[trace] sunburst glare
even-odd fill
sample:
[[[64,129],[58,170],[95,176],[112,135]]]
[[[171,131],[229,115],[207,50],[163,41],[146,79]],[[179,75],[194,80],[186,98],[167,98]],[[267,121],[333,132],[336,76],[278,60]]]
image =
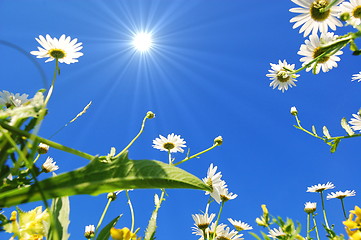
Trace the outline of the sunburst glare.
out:
[[[152,48],[153,44],[152,34],[151,33],[143,32],[139,32],[134,35],[132,43],[134,48],[138,51],[141,52],[146,52],[150,50]]]

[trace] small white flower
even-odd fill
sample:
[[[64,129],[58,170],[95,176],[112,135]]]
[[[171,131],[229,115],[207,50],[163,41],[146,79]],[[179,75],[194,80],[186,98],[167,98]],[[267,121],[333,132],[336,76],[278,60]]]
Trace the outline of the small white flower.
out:
[[[251,226],[248,224],[241,221],[237,221],[230,218],[228,218],[228,220],[234,227],[237,231],[248,230],[249,230],[253,229],[252,226]]]
[[[226,184],[224,181],[222,181],[223,185],[222,183],[219,187],[218,185],[219,189],[219,192],[220,198],[222,202],[225,202],[229,200],[235,199],[238,195],[233,193],[229,192]]]
[[[212,188],[212,192],[210,193],[208,191],[205,193],[207,196],[209,193],[213,199],[214,198],[219,204],[221,200],[219,192],[219,187],[222,183],[221,176],[222,178],[221,172],[216,173],[217,169],[217,165],[213,167],[213,163],[212,163],[209,168],[207,172],[207,177],[202,179],[204,183],[211,187]]]
[[[359,74],[353,74],[352,77],[351,81],[356,81],[356,79],[359,83],[361,80],[361,72],[357,73]]]
[[[304,56],[299,60],[304,63],[302,65],[303,67],[325,52],[326,50],[322,47],[329,43],[330,43],[336,39],[337,35],[331,32],[323,33],[319,38],[316,34],[312,35],[307,39],[305,40],[305,44],[302,44],[298,53],[299,55]],[[318,74],[322,68],[322,72],[327,72],[333,68],[338,66],[336,62],[341,60],[337,55],[340,55],[344,52],[338,51],[330,56],[326,54],[326,55],[320,58],[310,66],[306,68],[306,71],[311,71],[315,66],[315,73]]]
[[[181,148],[184,147],[186,147],[184,139],[181,138],[180,135],[175,135],[173,132],[172,134],[168,134],[167,138],[161,135],[159,135],[159,138],[154,139],[153,142],[153,148],[159,149],[161,151],[168,151],[172,153],[181,152],[183,153],[185,151]]]
[[[330,182],[325,183],[327,184],[320,184],[312,186],[307,188],[307,192],[321,192],[325,190],[332,189],[336,186]]]
[[[208,216],[208,213],[204,213],[206,214],[196,214],[192,215],[193,220],[195,221],[195,225],[200,229],[203,230],[207,228],[209,228],[208,227],[214,218],[216,216],[213,213]]]
[[[361,24],[361,0],[351,0],[348,2],[343,2],[340,6],[340,14],[348,13],[349,15],[349,19],[346,21],[354,27]]]
[[[343,192],[341,191],[332,192],[327,195],[327,199],[329,199],[327,200],[335,198],[342,199],[346,197],[356,196],[356,192],[354,190],[350,191],[351,190],[347,190]]]
[[[266,235],[273,238],[281,237],[279,236],[284,236],[286,235],[281,228],[280,226],[277,230],[277,228],[272,229],[269,231],[269,235]]]
[[[215,239],[218,240],[225,240],[223,239],[232,240],[242,240],[243,238],[242,239],[243,234],[237,234],[238,232],[234,230],[231,230],[231,232],[229,227],[227,227],[221,231],[217,234]]]
[[[9,92],[5,90],[4,89],[1,93],[0,91],[0,105],[2,105],[6,107],[7,108],[14,107],[18,107],[29,101],[28,96],[29,96],[28,94],[24,94],[20,95],[19,93],[14,94]]]
[[[47,153],[49,149],[49,145],[42,143],[41,142],[38,146],[38,150],[37,150],[39,154],[45,154]]]
[[[300,7],[290,9],[290,12],[297,13],[301,14],[292,18],[289,22],[296,22],[293,26],[294,29],[302,25],[299,31],[300,33],[304,32],[304,38],[312,32],[312,34],[317,34],[318,30],[322,33],[326,33],[329,27],[334,31],[338,25],[338,27],[342,27],[342,23],[337,19],[340,9],[337,5],[344,0],[338,0],[331,8],[326,11],[322,11],[322,9],[328,6],[331,1],[329,0],[291,0],[296,4],[300,6]]]
[[[224,231],[224,230],[227,225],[226,225],[222,223],[217,225],[217,228],[216,226],[215,228],[216,224],[214,221],[210,226],[208,230],[209,234],[210,235],[212,236],[215,232],[215,236],[221,235],[219,234]]]
[[[316,209],[317,203],[315,202],[307,202],[303,205],[305,205],[304,210],[306,213],[312,213],[316,211]]]
[[[43,170],[47,173],[55,171],[59,169],[59,167],[55,164],[57,163],[53,161],[53,158],[49,157],[48,156],[45,162],[42,166]]]
[[[270,63],[271,67],[271,70],[267,70],[270,72],[265,76],[269,77],[272,82],[270,83],[270,87],[273,87],[273,89],[277,88],[277,89],[282,91],[283,92],[288,89],[288,87],[296,86],[295,82],[297,82],[296,78],[300,75],[293,73],[295,65],[296,64],[292,64],[292,65],[287,63],[285,59],[283,62],[279,60],[278,64],[274,64]]]
[[[55,38],[52,38],[47,34],[45,39],[41,34],[36,40],[42,47],[38,47],[38,51],[31,51],[30,53],[37,56],[37,58],[49,58],[44,62],[54,61],[52,60],[57,59],[60,63],[64,63],[68,64],[78,62],[77,58],[84,55],[79,51],[83,48],[82,43],[78,43],[76,38],[72,40],[69,36],[67,37],[63,34],[59,39]]]
[[[361,132],[361,119],[360,115],[356,114],[353,114],[351,115],[355,118],[351,118],[351,120],[349,122],[350,125],[354,125],[350,127],[354,130],[360,130]]]

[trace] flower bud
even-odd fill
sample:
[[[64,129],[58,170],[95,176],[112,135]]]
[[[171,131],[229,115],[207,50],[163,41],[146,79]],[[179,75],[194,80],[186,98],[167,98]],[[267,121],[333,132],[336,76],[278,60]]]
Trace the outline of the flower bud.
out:
[[[84,234],[85,238],[89,239],[94,237],[95,232],[95,228],[94,225],[89,225],[85,227],[85,231]]]
[[[110,192],[112,193],[108,193],[107,198],[107,199],[111,199],[112,201],[116,200],[117,194],[116,192]]]
[[[222,145],[223,141],[223,140],[222,136],[219,136],[214,139],[214,144],[217,145]]]
[[[146,115],[147,118],[150,119],[154,118],[155,116],[155,115],[152,111],[148,111]]]
[[[292,108],[291,106],[290,113],[295,116],[298,115],[298,112],[295,106],[293,106]]]
[[[307,202],[303,205],[305,205],[304,210],[306,213],[312,213],[316,211],[316,204],[318,203],[314,202]]]
[[[348,21],[350,18],[350,13],[349,12],[345,12],[340,15],[340,20],[343,21]]]
[[[41,142],[38,146],[38,149],[37,150],[39,154],[45,154],[47,153],[49,149],[49,145],[42,143]]]

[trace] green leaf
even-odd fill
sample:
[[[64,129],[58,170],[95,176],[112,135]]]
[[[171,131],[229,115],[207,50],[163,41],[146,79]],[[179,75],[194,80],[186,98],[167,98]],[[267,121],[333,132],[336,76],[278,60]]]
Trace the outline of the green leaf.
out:
[[[102,162],[97,158],[93,160],[86,166],[76,170],[58,175],[41,181],[36,185],[29,186],[0,193],[0,208],[13,206],[23,203],[42,200],[40,188],[47,199],[75,195],[84,194],[97,195],[123,189],[168,188],[186,188],[210,191],[210,187],[204,183],[197,177],[177,167],[154,160],[129,160],[126,154],[110,162]]]
[[[154,211],[153,211],[146,230],[144,240],[154,240],[157,226],[157,220],[158,212],[162,202],[162,201],[166,200],[162,197],[161,196],[161,200],[157,194],[155,194],[154,199],[155,207]]]
[[[251,235],[258,240],[261,240],[261,238],[256,234],[252,232],[249,232],[250,236]]]
[[[123,215],[120,215],[115,218],[102,229],[98,235],[96,239],[97,240],[108,240],[110,236],[110,229],[115,226],[115,224],[118,222],[119,218]]]
[[[54,220],[53,225],[50,227],[48,235],[48,239],[52,239],[67,240],[69,239],[70,235],[68,232],[68,227],[70,222],[69,218],[70,210],[70,206],[68,197],[64,197],[60,198],[57,198],[52,201],[51,209],[52,213],[52,216]],[[55,234],[57,237],[53,236]]]

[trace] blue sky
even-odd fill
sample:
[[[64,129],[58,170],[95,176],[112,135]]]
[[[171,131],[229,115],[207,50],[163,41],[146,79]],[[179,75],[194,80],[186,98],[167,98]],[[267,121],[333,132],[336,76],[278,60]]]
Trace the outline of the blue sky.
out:
[[[205,176],[211,162],[218,166],[231,191],[239,195],[235,200],[227,202],[221,221],[225,223],[229,217],[255,225],[254,219],[261,214],[260,204],[267,204],[272,215],[291,218],[306,223],[303,205],[306,201],[318,201],[318,194],[305,192],[308,186],[331,181],[337,186],[334,190],[355,190],[360,193],[358,165],[360,161],[359,148],[361,139],[347,139],[341,142],[336,153],[331,154],[326,144],[294,128],[295,120],[289,112],[291,106],[296,106],[303,125],[309,129],[314,124],[319,133],[325,124],[333,135],[344,135],[339,123],[342,117],[349,119],[360,107],[359,95],[361,83],[351,82],[351,76],[361,70],[358,58],[345,49],[338,67],[325,74],[301,73],[297,86],[283,93],[269,87],[270,80],[266,76],[271,63],[277,63],[279,59],[301,66],[297,52],[304,39],[288,20],[296,15],[288,11],[296,5],[289,1],[248,1],[194,0],[190,1],[148,0],[122,0],[114,1],[76,0],[70,1],[50,0],[46,1],[2,0],[0,4],[0,41],[0,64],[1,90],[32,94],[45,86],[41,70],[50,84],[54,63],[44,63],[43,59],[29,58],[12,46],[17,46],[29,53],[38,46],[35,37],[48,34],[55,38],[65,34],[82,42],[84,54],[75,65],[61,64],[61,74],[56,83],[54,94],[48,106],[49,112],[39,135],[49,137],[78,113],[90,101],[94,101],[87,113],[54,137],[54,141],[93,154],[106,155],[111,146],[121,150],[137,133],[145,113],[151,109],[157,117],[147,122],[145,132],[129,151],[130,159],[155,159],[167,162],[167,155],[152,148],[152,140],[160,135],[181,134],[193,154],[212,145],[214,137],[223,136],[224,145],[179,166],[201,178]],[[204,210],[207,200],[203,192],[192,190],[167,190],[168,196],[160,211],[157,239],[198,239],[190,233],[193,222],[191,215]],[[80,196],[71,197],[71,239],[82,239],[85,224],[96,224],[106,202],[106,195],[96,197]],[[143,234],[153,207],[153,195],[160,190],[138,190],[131,192],[136,214],[136,225]],[[143,57],[131,47],[132,32],[147,30],[153,32],[155,48]],[[88,164],[86,160],[52,149],[49,153],[60,166],[59,174]],[[124,214],[116,227],[131,226],[125,195],[120,195],[117,201],[113,203],[106,219],[110,220],[119,214]],[[326,202],[331,220],[341,232],[342,211],[338,200],[330,200]],[[360,196],[346,199],[346,208],[350,209],[360,202]],[[340,34],[353,30],[348,27],[335,31]],[[25,210],[31,209],[35,204],[20,206]],[[181,160],[183,155],[178,153],[173,156]],[[210,210],[219,210],[215,204]],[[253,238],[246,233],[246,239]]]

